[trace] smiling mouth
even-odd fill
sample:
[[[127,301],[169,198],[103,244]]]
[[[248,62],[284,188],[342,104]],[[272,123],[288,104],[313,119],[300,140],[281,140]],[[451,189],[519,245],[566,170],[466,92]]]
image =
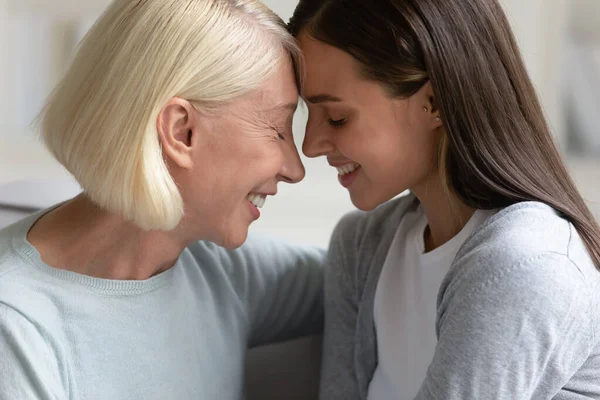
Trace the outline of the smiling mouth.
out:
[[[339,176],[344,176],[353,172],[359,168],[360,168],[360,165],[356,163],[350,163],[348,164],[340,167],[336,167]]]
[[[256,207],[260,209],[260,208],[264,207],[266,200],[267,195],[255,193],[251,193],[245,198]]]

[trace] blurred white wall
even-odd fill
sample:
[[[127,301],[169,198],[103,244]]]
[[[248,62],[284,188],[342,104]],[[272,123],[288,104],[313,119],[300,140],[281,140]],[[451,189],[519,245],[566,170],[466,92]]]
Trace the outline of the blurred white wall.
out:
[[[110,1],[103,0],[0,0],[0,147],[0,183],[19,179],[60,177],[66,174],[50,157],[35,138],[28,119],[37,112],[41,101],[50,87],[54,85],[66,67],[73,41]],[[597,10],[600,0],[501,0],[512,23],[527,65],[548,117],[560,143],[564,142],[565,134],[560,92],[560,72],[569,17],[573,5],[583,3],[583,10],[576,11],[585,19],[587,30],[592,32],[600,23],[600,15],[586,12],[589,6]],[[252,229],[273,234],[297,241],[325,245],[334,226],[340,216],[353,208],[344,189],[337,182],[335,171],[322,160],[305,160],[308,176],[300,185],[281,185],[278,196],[268,200],[261,219]],[[569,164],[578,183],[595,210],[600,215],[600,189],[596,183],[600,170],[597,160],[573,158]],[[297,0],[264,0],[268,5],[286,20],[290,17],[296,4]],[[306,116],[305,110],[300,109],[295,119],[295,135],[298,146],[302,141]]]
[[[562,109],[560,87],[561,69],[563,65],[562,57],[564,53],[569,12],[569,0],[501,0],[511,22],[525,61],[535,86],[542,100],[546,115],[560,145],[564,148],[565,136],[565,126]]]
[[[571,11],[569,28],[574,34],[574,35],[583,40],[600,44],[600,0],[569,0],[572,9]]]

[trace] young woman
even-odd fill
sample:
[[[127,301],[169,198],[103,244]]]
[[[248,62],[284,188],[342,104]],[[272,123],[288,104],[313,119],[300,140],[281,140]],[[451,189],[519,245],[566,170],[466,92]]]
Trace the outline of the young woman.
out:
[[[302,93],[310,112],[303,149],[309,157],[325,156],[339,172],[339,179],[360,211],[344,217],[333,235],[326,278],[326,328],[321,393],[322,399],[571,399],[600,398],[600,230],[570,178],[559,155],[505,15],[496,0],[301,0],[290,23],[308,64]],[[390,201],[409,188],[411,194]]]

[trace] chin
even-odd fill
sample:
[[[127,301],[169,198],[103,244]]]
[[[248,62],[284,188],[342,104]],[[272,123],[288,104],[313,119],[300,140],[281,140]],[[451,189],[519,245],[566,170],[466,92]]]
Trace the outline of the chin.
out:
[[[392,198],[373,196],[373,193],[359,193],[355,195],[351,194],[351,200],[354,206],[360,210],[366,212],[372,211],[374,209],[390,200]]]
[[[351,196],[351,200],[354,206],[360,210],[366,212],[371,211],[381,204],[381,202],[378,202],[373,199],[371,199],[355,196]]]
[[[241,229],[235,232],[231,232],[223,237],[221,241],[217,244],[222,247],[229,250],[233,250],[243,245],[247,239],[248,235],[248,227],[245,229]]]

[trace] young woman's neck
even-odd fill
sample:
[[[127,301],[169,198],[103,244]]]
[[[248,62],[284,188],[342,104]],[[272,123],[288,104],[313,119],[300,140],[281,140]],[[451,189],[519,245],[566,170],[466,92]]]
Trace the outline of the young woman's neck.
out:
[[[423,205],[428,222],[428,226],[424,233],[425,245],[425,251],[429,252],[441,246],[449,241],[461,231],[472,216],[475,210],[462,202],[455,193],[445,188],[437,170],[429,176],[427,181],[411,190]]]
[[[42,217],[32,228],[28,234],[28,240],[40,253],[43,261],[54,268],[63,269],[90,276],[107,279],[128,280],[145,280],[172,267],[187,244],[185,240],[179,238],[175,232],[144,231],[132,223],[128,222],[117,216],[101,210],[84,195],[80,195]]]

